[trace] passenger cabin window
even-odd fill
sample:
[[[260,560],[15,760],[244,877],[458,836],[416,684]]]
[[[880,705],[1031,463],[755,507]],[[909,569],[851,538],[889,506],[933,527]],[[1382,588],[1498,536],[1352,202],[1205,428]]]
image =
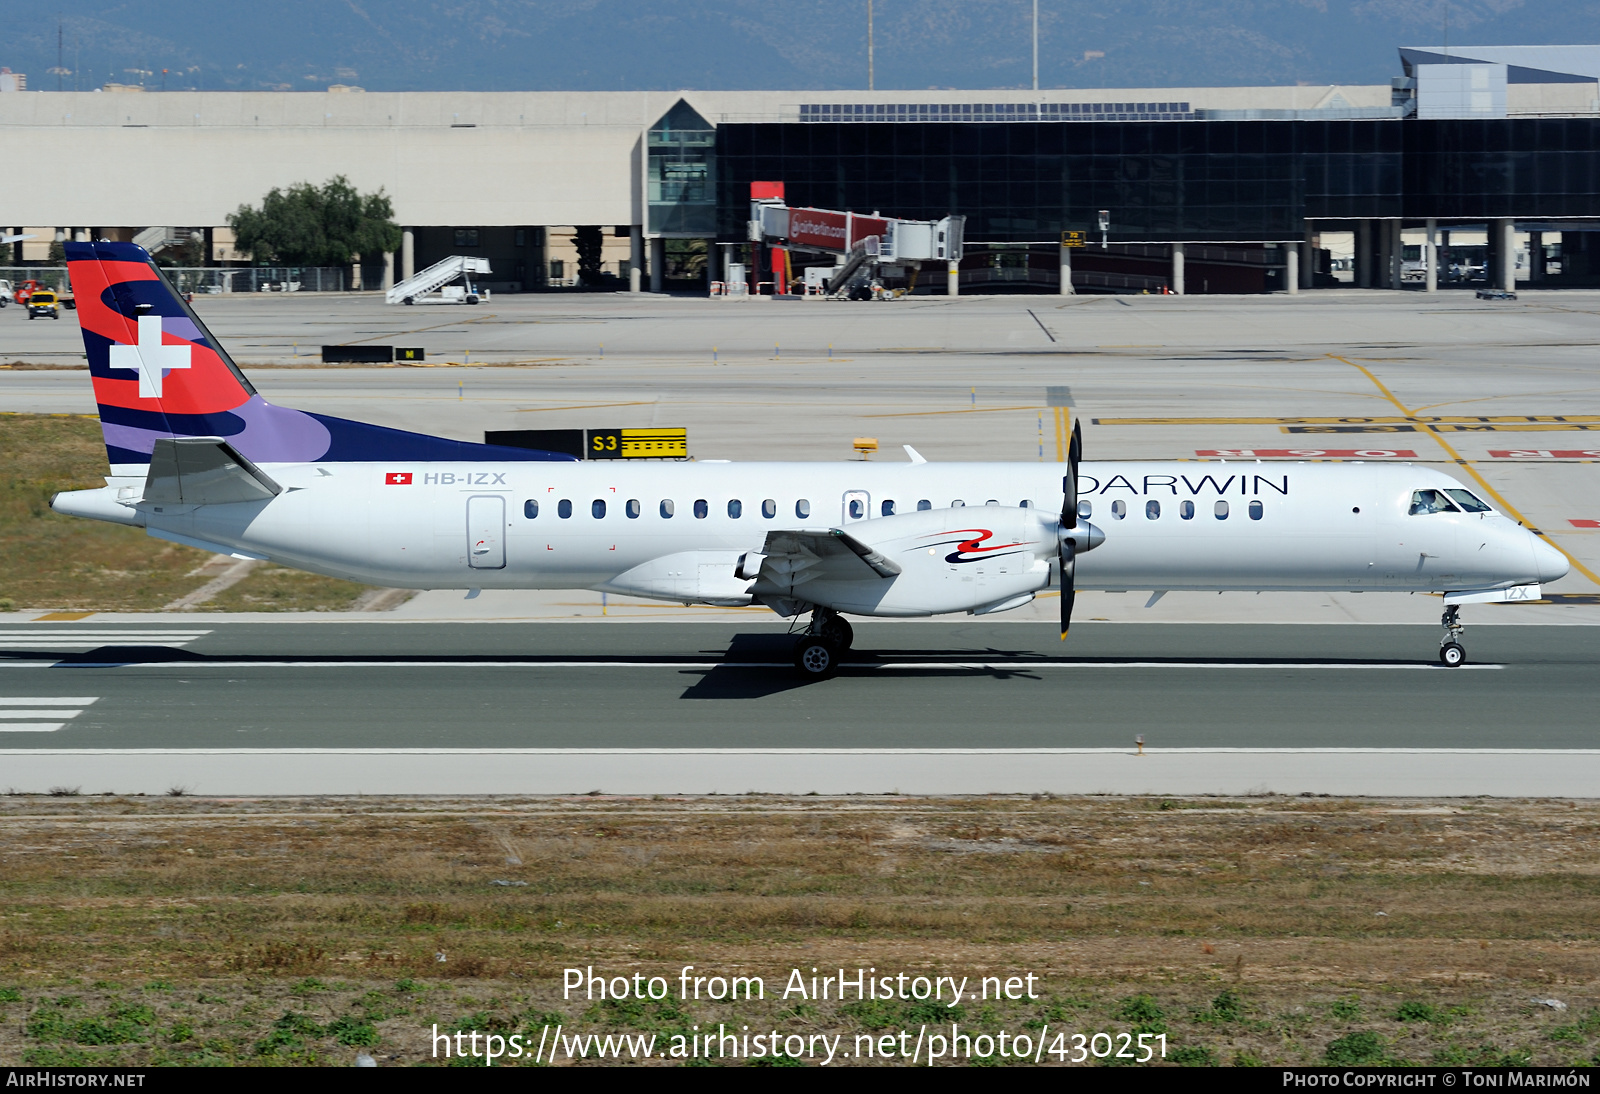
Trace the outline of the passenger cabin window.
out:
[[[524,515],[526,519],[533,519],[537,518],[539,510],[538,501],[530,499],[524,502]]]
[[[954,499],[951,503],[950,508],[956,508],[965,507],[966,503],[961,499]]]
[[[1249,503],[1248,510],[1248,515],[1251,520],[1261,520],[1264,514],[1264,508],[1262,502],[1255,500]]]
[[[1492,511],[1491,507],[1483,502],[1473,494],[1463,489],[1448,489],[1444,491],[1467,512],[1479,513]]]
[[[642,509],[639,499],[631,499],[626,502],[625,509],[626,516],[630,519],[636,519],[641,515]]]
[[[735,499],[731,499],[727,504],[727,513],[730,518],[739,519],[742,515],[742,501]]]
[[[917,504],[917,511],[928,511],[932,509],[932,502],[928,499],[920,499]]]
[[[1409,509],[1409,515],[1424,515],[1459,511],[1442,490],[1423,489],[1413,492]]]
[[[1086,499],[1078,501],[1077,508],[1077,513],[1080,518],[1087,519],[1092,516],[1093,507],[1091,501]]]
[[[1126,502],[1120,499],[1112,501],[1111,512],[1114,519],[1121,520],[1125,518],[1127,510]]]
[[[880,511],[882,516],[891,516],[895,514],[895,501],[886,499],[881,502]]]
[[[1160,501],[1153,499],[1147,501],[1145,509],[1147,519],[1155,520],[1160,518],[1161,510]]]
[[[1217,500],[1214,505],[1214,514],[1217,520],[1226,520],[1229,515],[1229,503],[1225,500]]]
[[[988,499],[985,503],[986,506],[999,506],[1000,502],[996,499]]]
[[[762,504],[761,510],[764,518],[771,519],[775,518],[777,510],[777,502],[773,499],[765,499]]]
[[[669,519],[673,517],[675,512],[675,506],[673,501],[669,499],[665,499],[660,502],[659,510],[660,516],[664,519]]]
[[[1023,499],[1018,503],[1020,508],[1026,509],[1030,509],[1034,507],[1034,502],[1030,499]]]
[[[1181,519],[1186,520],[1192,520],[1195,514],[1195,508],[1194,503],[1190,500],[1185,500],[1179,503],[1179,514]]]
[[[866,514],[866,502],[860,498],[849,498],[847,505],[847,509],[850,519],[857,520],[864,518]]]
[[[597,519],[605,518],[606,512],[606,502],[602,499],[596,499],[592,502],[591,509],[592,516]]]
[[[805,499],[798,499],[795,505],[795,516],[802,519],[809,518],[811,511],[811,506],[809,500]]]
[[[570,500],[564,499],[559,501],[557,509],[558,515],[561,519],[567,519],[571,517],[572,513],[572,504]]]
[[[693,514],[696,519],[704,519],[708,517],[709,511],[709,507],[708,502],[704,499],[697,499],[693,504]]]

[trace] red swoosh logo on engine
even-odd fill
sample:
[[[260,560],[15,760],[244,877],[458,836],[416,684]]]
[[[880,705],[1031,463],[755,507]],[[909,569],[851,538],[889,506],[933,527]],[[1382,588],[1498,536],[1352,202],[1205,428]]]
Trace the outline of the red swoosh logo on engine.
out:
[[[945,556],[945,560],[950,563],[967,563],[982,560],[983,556],[999,551],[1024,546],[1022,542],[980,546],[994,534],[989,529],[961,529],[938,534],[948,536],[962,536],[969,535],[973,538],[960,541],[953,552]],[[975,555],[979,557],[961,557],[968,554]]]

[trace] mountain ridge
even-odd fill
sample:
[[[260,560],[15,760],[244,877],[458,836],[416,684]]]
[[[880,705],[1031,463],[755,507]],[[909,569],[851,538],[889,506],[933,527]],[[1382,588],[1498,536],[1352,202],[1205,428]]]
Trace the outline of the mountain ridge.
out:
[[[380,6],[355,0],[277,0],[222,9],[211,0],[173,0],[139,8],[120,0],[65,0],[43,21],[36,5],[0,0],[0,16],[9,28],[0,63],[28,75],[30,90],[89,90],[108,82],[141,83],[148,89],[312,90],[348,83],[372,90],[504,90],[863,89],[867,83],[865,0],[799,0],[783,6],[750,0],[391,0]],[[1600,0],[1201,0],[1104,0],[1091,9],[1077,0],[1040,0],[1040,89],[1383,83],[1400,72],[1397,46],[1436,44],[1578,44],[1600,32]],[[1025,88],[1031,84],[1031,0],[875,0],[875,81],[878,89]],[[64,73],[56,75],[58,23]]]

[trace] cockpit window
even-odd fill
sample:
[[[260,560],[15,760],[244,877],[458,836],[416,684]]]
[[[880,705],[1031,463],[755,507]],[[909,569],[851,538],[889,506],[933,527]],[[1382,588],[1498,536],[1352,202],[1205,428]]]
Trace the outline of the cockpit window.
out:
[[[1468,512],[1489,512],[1493,510],[1486,504],[1470,492],[1463,489],[1446,489],[1446,493],[1459,504],[1462,509]]]
[[[1457,508],[1441,490],[1424,489],[1413,492],[1409,510],[1409,515],[1422,515],[1438,513],[1459,512]]]

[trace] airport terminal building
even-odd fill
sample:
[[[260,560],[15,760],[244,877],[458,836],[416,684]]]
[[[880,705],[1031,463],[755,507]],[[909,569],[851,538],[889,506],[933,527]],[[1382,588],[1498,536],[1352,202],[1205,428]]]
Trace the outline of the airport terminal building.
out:
[[[789,204],[921,219],[964,216],[966,246],[957,277],[925,276],[921,291],[1290,292],[1330,285],[1426,289],[1475,284],[1600,286],[1600,46],[1404,49],[1390,85],[1089,91],[430,93],[0,92],[0,127],[13,175],[0,221],[36,238],[14,245],[13,263],[47,262],[51,242],[67,238],[138,238],[155,246],[200,238],[207,263],[249,263],[232,248],[227,215],[273,188],[344,175],[362,191],[385,190],[405,231],[401,253],[370,257],[359,275],[371,289],[454,253],[488,258],[495,290],[533,291],[567,287],[577,281],[576,229],[600,227],[602,286],[700,290],[724,277],[723,262],[745,244],[752,182],[782,181]],[[1087,246],[1064,254],[1062,232],[1085,232]]]

